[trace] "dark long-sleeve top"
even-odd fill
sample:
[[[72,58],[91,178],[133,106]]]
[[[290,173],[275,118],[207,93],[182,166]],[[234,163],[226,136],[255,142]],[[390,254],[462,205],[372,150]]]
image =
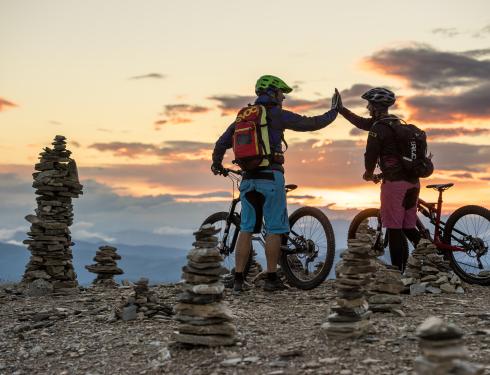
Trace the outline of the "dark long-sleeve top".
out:
[[[399,123],[400,120],[395,116],[390,115],[383,119],[365,118],[357,115],[344,107],[339,112],[351,123],[358,128],[369,132],[364,158],[365,164],[365,169],[367,173],[373,173],[379,160],[380,168],[385,180],[391,181],[406,180],[412,182],[417,182],[412,179],[407,177],[401,163],[394,132],[389,126],[392,121]]]
[[[308,117],[309,116],[303,116],[276,106],[269,106],[267,97],[259,96],[255,102],[255,104],[265,105],[267,110],[267,121],[269,129],[269,136],[271,148],[274,152],[282,152],[282,147],[281,142],[285,129],[302,132],[313,131],[321,129],[332,123],[337,118],[337,110],[331,110],[321,115]],[[219,138],[215,145],[212,157],[213,162],[221,163],[225,154],[226,150],[232,147],[232,143],[235,126],[234,121]],[[273,164],[270,169],[283,170],[281,165]]]

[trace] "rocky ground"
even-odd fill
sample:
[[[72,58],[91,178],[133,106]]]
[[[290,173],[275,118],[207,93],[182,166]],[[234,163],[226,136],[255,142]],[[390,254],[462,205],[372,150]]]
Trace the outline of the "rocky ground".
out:
[[[320,325],[326,321],[328,307],[335,295],[331,280],[311,291],[290,290],[273,294],[266,293],[259,289],[252,289],[238,298],[227,294],[226,300],[236,317],[236,323],[239,333],[239,343],[234,347],[190,350],[171,345],[171,333],[179,323],[164,317],[131,321],[114,320],[113,310],[132,290],[128,288],[111,289],[84,289],[77,295],[58,297],[26,297],[15,294],[12,288],[0,288],[0,374],[247,374],[413,374],[413,360],[419,354],[415,329],[427,316],[436,315],[456,323],[466,334],[464,339],[473,360],[486,365],[486,374],[490,374],[490,287],[472,286],[465,295],[448,294],[412,296],[404,295],[403,310],[407,316],[377,313],[370,318],[374,329],[369,335],[359,340],[329,341],[321,332]],[[152,288],[164,302],[174,305],[178,289],[176,285],[162,285]]]

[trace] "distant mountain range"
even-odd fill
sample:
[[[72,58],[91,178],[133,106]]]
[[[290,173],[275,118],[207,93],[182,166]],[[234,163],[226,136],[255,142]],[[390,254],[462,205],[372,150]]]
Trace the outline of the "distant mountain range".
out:
[[[186,263],[186,255],[191,246],[193,240],[192,235],[161,235],[134,230],[113,234],[119,243],[111,243],[122,257],[118,264],[125,271],[123,275],[116,277],[118,281],[125,279],[133,281],[146,276],[152,282],[176,282],[180,280],[182,266]],[[30,255],[25,246],[20,246],[12,243],[0,242],[0,281],[19,281],[23,274]],[[83,266],[94,263],[92,259],[99,246],[107,243],[80,241],[74,239],[75,245],[73,249],[75,270],[80,284],[87,286],[96,276],[88,272]],[[349,222],[345,220],[333,220],[332,225],[336,234],[336,262],[342,249],[346,249],[346,236]],[[26,237],[25,233],[18,232],[11,238],[14,243],[19,243]],[[265,265],[265,257],[263,251],[259,251],[257,258],[259,262]],[[334,277],[333,269],[329,277]]]

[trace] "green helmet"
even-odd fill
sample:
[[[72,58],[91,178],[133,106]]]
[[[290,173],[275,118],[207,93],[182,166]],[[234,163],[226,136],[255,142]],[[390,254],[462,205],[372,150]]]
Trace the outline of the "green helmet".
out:
[[[265,89],[272,87],[280,90],[284,93],[290,93],[293,89],[287,85],[284,81],[279,78],[275,76],[269,75],[264,75],[259,78],[256,83],[255,87],[255,91],[258,96],[261,91],[267,90]]]

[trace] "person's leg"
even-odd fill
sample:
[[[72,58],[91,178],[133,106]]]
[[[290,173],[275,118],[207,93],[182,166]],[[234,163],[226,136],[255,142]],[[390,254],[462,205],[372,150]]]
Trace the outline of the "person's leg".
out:
[[[257,184],[257,189],[264,195],[265,199],[263,210],[266,232],[267,232],[266,241],[267,277],[266,283],[264,289],[270,291],[280,290],[286,288],[277,277],[277,266],[281,252],[280,248],[283,234],[289,232],[289,223],[287,211],[285,188],[284,187],[284,175],[280,172],[274,171],[274,181],[265,181],[261,184]]]
[[[244,282],[244,275],[243,273],[247,264],[252,245],[252,234],[257,232],[257,226],[260,230],[260,225],[262,221],[262,207],[257,211],[257,200],[260,200],[259,194],[255,192],[253,180],[243,180],[240,186],[241,210],[241,218],[240,231],[235,248],[235,272],[233,292],[237,294],[240,293],[243,288]]]
[[[417,217],[417,208],[418,198],[420,190],[420,184],[418,183],[416,184],[412,184],[407,190],[404,198],[403,205],[405,209],[404,219],[403,224],[403,231],[406,236],[413,244],[416,247],[420,240],[421,236],[420,232],[416,229]]]
[[[266,235],[266,242],[265,249],[267,264],[267,273],[276,273],[277,269],[277,265],[279,260],[280,255],[281,235],[279,234],[271,234]]]
[[[407,246],[402,229],[389,228],[387,229],[388,233],[389,244],[390,256],[392,264],[398,268],[402,272],[404,271],[405,267],[408,257],[408,251]]]
[[[252,242],[252,233],[246,232],[241,231],[238,236],[236,245],[235,262],[235,273],[242,273],[245,269],[247,263]]]
[[[407,238],[411,241],[415,248],[417,246],[421,238],[421,235],[419,231],[415,228],[403,228],[403,232]]]
[[[405,245],[404,235],[402,230],[404,214],[405,210],[402,204],[405,193],[406,190],[401,181],[384,181],[381,187],[381,218],[383,227],[387,228],[388,241],[391,261],[392,265],[396,266],[401,271],[403,270],[407,257],[408,250]]]

